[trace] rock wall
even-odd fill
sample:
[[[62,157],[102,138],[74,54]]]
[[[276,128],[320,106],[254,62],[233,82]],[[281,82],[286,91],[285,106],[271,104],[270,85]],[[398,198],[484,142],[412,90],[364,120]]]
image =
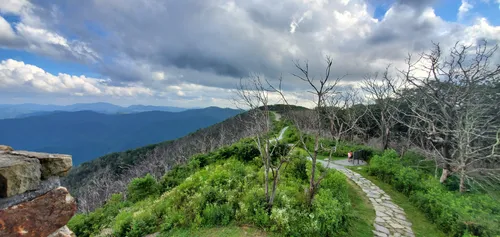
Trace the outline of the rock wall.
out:
[[[67,175],[72,166],[72,157],[69,155],[44,153],[24,151],[15,151],[10,146],[0,145],[0,236],[5,237],[12,237],[22,236],[31,237],[67,237],[75,235],[66,227],[67,223],[76,212],[77,208],[75,199],[70,194],[66,188],[60,186],[60,182],[59,177]]]

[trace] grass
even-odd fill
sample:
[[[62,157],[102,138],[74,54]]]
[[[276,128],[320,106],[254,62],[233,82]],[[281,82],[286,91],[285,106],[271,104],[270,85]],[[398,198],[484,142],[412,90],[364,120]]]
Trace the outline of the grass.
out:
[[[170,232],[167,236],[180,237],[189,237],[193,236],[206,237],[236,237],[243,236],[260,237],[273,236],[277,236],[277,235],[264,232],[264,231],[252,227],[244,226],[239,227],[237,226],[229,226],[225,227],[204,228],[198,229],[185,229],[175,230],[174,232]]]
[[[372,237],[373,224],[375,217],[375,213],[374,209],[365,193],[362,191],[360,187],[353,182],[347,178],[349,184],[348,189],[348,193],[351,203],[353,210],[353,219],[351,219],[351,223],[348,230],[347,236],[368,237]]]
[[[358,167],[352,167],[351,169],[369,180],[386,192],[391,198],[393,202],[399,206],[404,209],[407,218],[412,224],[412,229],[416,237],[443,237],[448,236],[440,231],[435,224],[431,222],[426,218],[425,214],[412,204],[405,195],[397,191],[390,185],[379,180],[372,176],[369,176],[365,167],[359,170]]]

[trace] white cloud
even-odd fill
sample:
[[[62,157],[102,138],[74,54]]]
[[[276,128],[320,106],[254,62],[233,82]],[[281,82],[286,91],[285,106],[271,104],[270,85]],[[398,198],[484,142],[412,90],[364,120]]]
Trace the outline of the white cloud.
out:
[[[153,90],[138,85],[127,85],[120,87],[107,85],[107,81],[102,79],[85,77],[86,76],[75,76],[62,73],[55,75],[51,74],[36,66],[19,61],[8,59],[0,62],[0,91],[24,93],[50,93],[67,95],[90,96],[111,96],[124,97],[147,96],[153,96]]]
[[[459,20],[463,19],[468,12],[474,7],[468,0],[462,0],[458,11],[458,15],[457,15]]]
[[[99,61],[92,68],[105,77],[110,79],[94,86],[104,94],[126,95],[136,94],[140,91],[117,89],[132,86],[150,90],[152,100],[163,98],[180,103],[210,103],[229,99],[238,79],[254,73],[263,74],[272,81],[282,74],[285,78],[285,90],[291,92],[296,99],[310,99],[299,95],[308,86],[288,74],[296,71],[293,60],[309,60],[311,73],[317,77],[322,75],[324,67],[323,56],[328,55],[334,59],[332,77],[348,75],[341,84],[355,86],[366,73],[383,70],[389,63],[398,68],[402,67],[407,53],[419,53],[431,47],[433,42],[440,42],[444,49],[459,40],[465,43],[473,43],[480,39],[485,38],[491,41],[500,40],[499,28],[481,17],[475,21],[448,22],[437,15],[432,7],[434,0],[411,1],[407,0],[396,0],[381,20],[374,19],[374,1],[358,0],[329,1],[325,0],[232,0],[228,1],[206,0],[165,1],[161,0],[126,0],[90,1],[80,5],[78,0],[68,0],[55,4],[50,1],[37,1],[7,10],[21,16],[21,22],[11,25],[0,23],[0,46],[13,47],[2,43],[2,36],[8,35],[11,40],[13,34],[23,46],[15,46],[27,51],[58,58],[69,58],[81,61]],[[468,17],[477,1],[463,1],[458,12],[459,17]],[[37,87],[51,88],[39,81]],[[106,91],[101,84],[116,89]],[[84,92],[76,92],[84,97]]]
[[[15,15],[19,17],[20,21],[12,25],[0,15],[0,47],[20,49],[35,53],[49,56],[61,59],[70,59],[85,62],[96,62],[99,58],[98,54],[84,42],[77,40],[68,40],[63,36],[55,32],[48,29],[44,22],[36,13],[39,8],[25,0],[0,0],[0,13]]]
[[[15,41],[16,36],[13,30],[8,22],[1,16],[0,17],[0,44],[1,46],[2,42],[12,42],[14,39]]]
[[[19,15],[23,9],[27,8],[31,7],[31,4],[26,0],[0,0],[0,13],[7,14],[14,14]]]

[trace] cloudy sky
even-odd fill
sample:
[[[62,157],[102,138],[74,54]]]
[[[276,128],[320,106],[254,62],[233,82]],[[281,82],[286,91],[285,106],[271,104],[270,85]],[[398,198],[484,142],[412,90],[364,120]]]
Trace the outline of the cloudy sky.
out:
[[[327,54],[334,59],[333,73],[337,76],[349,74],[341,83],[354,86],[365,74],[381,70],[389,63],[400,66],[408,52],[421,52],[431,46],[432,42],[438,42],[445,46],[453,44],[457,41],[473,44],[482,39],[497,43],[500,39],[500,0],[260,0],[53,0],[0,0],[0,103],[37,103],[68,104],[80,102],[109,102],[122,105],[137,104],[167,105],[185,107],[212,106],[233,106],[234,89],[240,78],[256,73],[275,81],[282,73],[287,90],[299,104],[310,96],[305,91],[305,84],[289,75],[295,72],[293,60],[308,60],[312,71],[320,72]]]

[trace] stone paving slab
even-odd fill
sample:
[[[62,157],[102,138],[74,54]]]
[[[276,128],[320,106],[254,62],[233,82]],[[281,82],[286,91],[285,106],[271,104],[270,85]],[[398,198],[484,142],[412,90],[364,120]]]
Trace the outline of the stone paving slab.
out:
[[[357,173],[345,168],[342,164],[347,162],[346,160],[336,161],[332,163],[318,160],[322,164],[327,167],[336,169],[345,174],[348,178],[352,180],[366,193],[376,212],[376,216],[373,233],[377,237],[400,236],[414,237],[415,236],[411,228],[412,224],[407,220],[403,209],[391,201],[391,198],[384,191],[374,184]]]

